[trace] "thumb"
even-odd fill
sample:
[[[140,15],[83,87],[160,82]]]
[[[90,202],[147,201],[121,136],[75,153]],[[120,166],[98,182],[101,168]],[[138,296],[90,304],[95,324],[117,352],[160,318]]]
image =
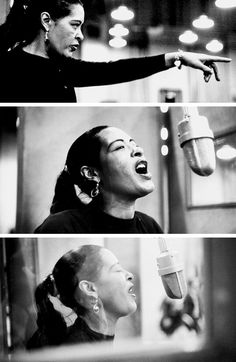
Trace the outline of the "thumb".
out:
[[[206,65],[202,63],[201,62],[201,67],[200,68],[204,73],[209,74],[213,74],[213,71],[211,67]]]

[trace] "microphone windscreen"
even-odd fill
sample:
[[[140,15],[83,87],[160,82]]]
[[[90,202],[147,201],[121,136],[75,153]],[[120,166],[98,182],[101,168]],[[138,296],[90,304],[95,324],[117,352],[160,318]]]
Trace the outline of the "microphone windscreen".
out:
[[[195,139],[192,139],[184,143],[183,146],[184,155],[191,169],[197,174],[201,176],[207,176],[211,175],[214,171],[216,166],[215,155],[215,151],[213,139],[209,138],[199,138]]]
[[[186,114],[184,120],[180,121],[178,125],[178,134],[180,145],[183,149],[185,157],[191,169],[197,174],[201,176],[208,176],[214,172],[216,165],[214,143],[214,135],[209,127],[207,118],[203,116],[196,115],[192,116]]]
[[[168,274],[161,277],[167,296],[168,296],[173,299],[180,299],[184,297],[186,295],[187,289],[185,280],[183,270],[177,272]]]
[[[184,297],[186,293],[187,289],[185,278],[184,279],[183,266],[179,260],[179,256],[178,252],[167,249],[167,250],[162,251],[160,255],[157,259],[158,272],[161,277],[167,296],[173,299],[180,299]]]

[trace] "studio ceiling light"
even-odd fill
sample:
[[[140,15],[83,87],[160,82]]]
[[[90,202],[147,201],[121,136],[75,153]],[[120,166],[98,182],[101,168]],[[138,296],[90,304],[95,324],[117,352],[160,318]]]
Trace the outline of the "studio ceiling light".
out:
[[[197,41],[198,39],[198,38],[197,34],[196,34],[190,30],[185,31],[183,34],[182,33],[179,37],[179,40],[184,43],[189,44],[191,44]]]
[[[160,135],[162,140],[167,140],[168,138],[168,129],[166,127],[162,127],[160,131]]]
[[[130,20],[134,18],[134,12],[127,7],[128,6],[121,5],[116,9],[111,12],[111,17],[116,20],[121,21],[126,21]]]
[[[231,8],[236,7],[236,0],[216,0],[215,3],[216,6],[220,8]]]
[[[125,36],[129,34],[129,30],[121,24],[116,24],[111,28],[109,30],[109,34],[115,37],[120,37]]]
[[[220,52],[223,48],[224,47],[222,43],[216,39],[211,40],[207,45],[206,43],[206,48],[207,50],[215,53]]]
[[[167,113],[169,109],[170,108],[166,105],[163,105],[163,103],[160,107],[160,111],[163,113]]]
[[[219,159],[224,160],[231,160],[235,158],[236,158],[236,149],[233,147],[229,145],[225,145],[221,147],[221,148],[217,150],[216,154]]]
[[[162,145],[161,149],[161,153],[163,156],[167,156],[169,152],[168,146],[166,145]]]
[[[208,15],[202,14],[204,15],[199,16],[199,18],[195,19],[192,23],[194,27],[201,29],[208,29],[214,26],[214,21],[207,16]]]
[[[112,47],[117,48],[121,48],[126,46],[127,45],[127,41],[121,37],[116,37],[112,38],[109,42],[109,45]]]

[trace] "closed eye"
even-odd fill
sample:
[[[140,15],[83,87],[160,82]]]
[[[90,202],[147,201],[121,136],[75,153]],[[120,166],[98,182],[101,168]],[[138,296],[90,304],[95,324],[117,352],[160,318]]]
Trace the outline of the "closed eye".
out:
[[[71,23],[71,26],[75,29],[76,29],[82,26],[82,22],[77,22],[75,23]]]
[[[117,146],[114,151],[121,150],[119,149],[124,149],[126,147],[123,145],[119,145],[121,146]]]

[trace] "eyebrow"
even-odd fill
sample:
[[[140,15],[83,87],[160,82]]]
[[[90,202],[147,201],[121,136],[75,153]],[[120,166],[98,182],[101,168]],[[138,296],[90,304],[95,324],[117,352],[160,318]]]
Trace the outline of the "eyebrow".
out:
[[[120,265],[119,261],[118,261],[112,265],[111,266],[109,269],[110,270],[114,268],[115,266]]]
[[[110,148],[115,142],[119,142],[120,141],[124,143],[126,141],[123,139],[117,139],[113,141],[108,145],[107,150],[108,152]],[[135,142],[135,140],[131,138],[130,140],[129,138],[129,142]]]

